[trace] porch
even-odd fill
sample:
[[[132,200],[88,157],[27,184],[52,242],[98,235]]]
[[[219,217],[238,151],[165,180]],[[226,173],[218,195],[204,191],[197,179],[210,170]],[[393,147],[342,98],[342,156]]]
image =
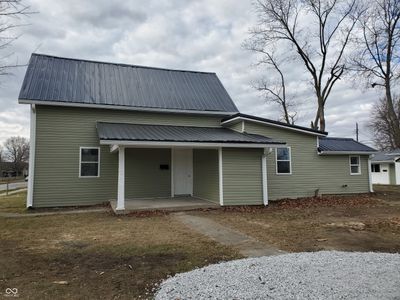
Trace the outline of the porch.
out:
[[[202,199],[190,196],[179,196],[181,197],[158,198],[126,199],[125,202],[125,210],[117,210],[117,200],[111,200],[110,203],[113,210],[116,214],[124,214],[136,211],[162,210],[169,211],[174,211],[178,210],[181,211],[186,210],[213,208],[219,207],[219,205],[215,203]]]
[[[117,157],[118,172],[117,181],[117,199],[111,201],[112,208],[119,213],[135,210],[166,209],[180,209],[206,208],[226,205],[267,204],[267,169],[266,162],[267,148],[277,146],[285,143],[262,136],[237,132],[226,128],[212,128],[177,126],[107,123],[98,122],[97,129],[101,145],[110,145],[110,153],[114,153]]]

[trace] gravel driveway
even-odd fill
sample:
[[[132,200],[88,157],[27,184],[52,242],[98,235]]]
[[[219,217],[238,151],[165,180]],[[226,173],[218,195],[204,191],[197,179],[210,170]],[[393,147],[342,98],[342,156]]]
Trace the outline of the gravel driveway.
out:
[[[325,251],[321,252],[299,253],[238,260],[209,266],[177,275],[163,282],[157,294],[155,299],[400,299],[400,254],[346,252]]]

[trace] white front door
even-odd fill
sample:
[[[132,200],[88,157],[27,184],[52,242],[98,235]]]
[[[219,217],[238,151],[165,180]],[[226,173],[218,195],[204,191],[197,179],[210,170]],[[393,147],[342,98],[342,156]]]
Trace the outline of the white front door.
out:
[[[174,195],[193,195],[193,153],[192,149],[174,149],[173,156],[173,163]]]

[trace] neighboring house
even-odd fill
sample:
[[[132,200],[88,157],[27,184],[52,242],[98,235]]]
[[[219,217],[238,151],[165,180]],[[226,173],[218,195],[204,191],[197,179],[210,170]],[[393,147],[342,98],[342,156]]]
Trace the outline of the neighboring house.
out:
[[[14,163],[10,162],[3,161],[1,162],[0,163],[0,177],[8,177],[27,176],[28,174],[28,164],[23,162],[22,169],[17,175],[17,171],[16,173]]]
[[[391,150],[393,151],[382,152],[376,153],[371,160],[371,164],[372,180],[373,184],[389,184],[396,185],[400,184],[400,150]]]
[[[163,198],[190,195],[223,205],[267,205],[269,200],[310,196],[321,194],[365,193],[371,190],[368,159],[375,150],[351,139],[327,138],[327,133],[240,113],[215,73],[183,71],[72,59],[33,54],[29,63],[19,97],[19,103],[31,104],[31,155],[27,206],[41,207],[97,204],[112,199],[117,199],[117,209],[124,210],[126,199]]]

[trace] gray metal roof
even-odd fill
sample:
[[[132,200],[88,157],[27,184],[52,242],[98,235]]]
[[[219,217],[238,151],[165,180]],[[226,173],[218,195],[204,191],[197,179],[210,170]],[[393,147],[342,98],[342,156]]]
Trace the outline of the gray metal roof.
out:
[[[355,139],[348,138],[326,137],[319,137],[319,151],[322,152],[361,152],[359,153],[365,152],[367,153],[376,152],[376,150],[368,146],[354,140]]]
[[[182,126],[156,125],[128,124],[124,123],[115,123],[97,122],[97,131],[100,140],[143,141],[182,142],[197,142],[220,143],[272,144],[284,144],[284,142],[277,141],[261,135],[241,133],[225,128],[196,127]]]
[[[371,161],[380,162],[387,162],[389,163],[394,162],[395,158],[396,157],[386,154],[388,153],[381,152],[380,153],[376,153],[372,159],[371,160]]]
[[[376,153],[372,159],[371,160],[371,161],[382,162],[389,162],[387,163],[395,162],[400,156],[400,151],[399,149],[395,149],[397,150],[385,151]]]
[[[232,113],[239,112],[235,105],[215,73],[174,70],[139,66],[65,58],[39,54],[32,54],[19,96],[20,102],[33,101],[73,104],[106,105],[122,107],[174,110]]]

